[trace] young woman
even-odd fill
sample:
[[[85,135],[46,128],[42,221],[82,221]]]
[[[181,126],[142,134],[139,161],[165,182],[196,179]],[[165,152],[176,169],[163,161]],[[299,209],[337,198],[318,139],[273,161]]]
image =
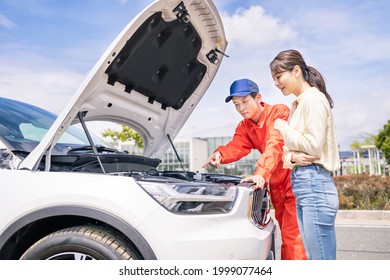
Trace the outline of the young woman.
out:
[[[280,119],[275,121],[275,129],[279,131],[284,140],[284,152],[283,159],[284,167],[292,169],[291,178],[293,192],[296,198],[298,223],[305,248],[307,257],[311,259],[336,259],[336,240],[334,224],[339,204],[337,190],[331,174],[338,169],[340,164],[337,140],[335,134],[334,122],[331,110],[333,102],[327,91],[323,77],[316,69],[307,65],[299,52],[295,50],[286,50],[279,53],[270,64],[271,73],[275,83],[285,96],[293,94],[297,97],[292,106],[288,122]]]

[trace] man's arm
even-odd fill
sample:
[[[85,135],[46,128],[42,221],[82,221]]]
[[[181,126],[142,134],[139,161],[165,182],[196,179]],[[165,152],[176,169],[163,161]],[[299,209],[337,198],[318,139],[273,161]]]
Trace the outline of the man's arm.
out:
[[[275,111],[269,115],[266,121],[267,128],[269,131],[269,136],[266,140],[266,145],[265,149],[256,164],[258,168],[253,175],[261,175],[268,183],[272,174],[275,170],[279,163],[282,159],[283,155],[283,147],[284,143],[281,135],[274,127],[274,123],[276,119],[280,119],[287,120],[289,116],[289,110],[287,106],[283,105],[276,105]]]
[[[234,135],[231,141],[224,146],[220,146],[215,150],[221,153],[221,163],[230,163],[239,160],[250,153],[253,148],[253,144],[250,141],[245,128],[244,129],[245,122],[241,121],[237,127]]]

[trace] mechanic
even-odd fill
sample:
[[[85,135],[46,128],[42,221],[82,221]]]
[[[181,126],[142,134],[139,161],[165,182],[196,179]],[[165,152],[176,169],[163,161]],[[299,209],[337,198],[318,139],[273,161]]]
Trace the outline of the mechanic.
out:
[[[244,119],[238,125],[231,141],[224,146],[219,146],[202,166],[204,168],[209,164],[213,167],[218,168],[220,164],[225,164],[234,162],[249,154],[253,149],[257,149],[261,154],[260,158],[256,163],[257,168],[253,175],[241,180],[241,183],[254,183],[253,188],[263,188],[268,186],[270,193],[272,204],[275,210],[275,217],[279,224],[282,242],[281,249],[281,259],[284,260],[290,259],[299,260],[307,259],[301,237],[299,232],[296,213],[296,202],[292,190],[290,178],[290,169],[283,169],[283,163],[282,159],[284,142],[278,131],[273,128],[275,119],[288,120],[290,109],[284,104],[270,105],[262,101],[262,96],[256,83],[248,79],[241,79],[233,82],[230,88],[230,95],[224,100],[227,103],[232,100],[236,109]]]

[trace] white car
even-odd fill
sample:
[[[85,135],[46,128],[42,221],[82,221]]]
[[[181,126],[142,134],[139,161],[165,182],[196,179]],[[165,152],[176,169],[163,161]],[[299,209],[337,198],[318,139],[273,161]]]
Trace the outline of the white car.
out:
[[[265,190],[254,190],[249,186],[239,184],[240,178],[215,174],[203,174],[196,176],[190,171],[165,172],[157,169],[161,158],[208,88],[222,62],[227,43],[219,14],[211,0],[160,0],[154,2],[129,23],[100,59],[60,114],[56,116],[42,109],[14,100],[0,98],[0,191],[0,259],[146,259],[151,260],[190,259],[274,259],[274,222],[269,213],[269,197]],[[132,127],[143,137],[144,155],[138,156],[115,150],[102,143],[89,133],[86,123],[97,120],[114,122]]]

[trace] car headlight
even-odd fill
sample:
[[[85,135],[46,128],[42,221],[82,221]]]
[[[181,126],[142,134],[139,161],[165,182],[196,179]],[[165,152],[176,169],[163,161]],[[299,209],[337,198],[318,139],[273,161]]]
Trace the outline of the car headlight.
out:
[[[223,185],[203,183],[194,183],[188,182],[180,183],[176,183],[141,181],[139,183],[147,193],[168,210],[175,213],[182,214],[218,214],[230,212],[233,207],[237,192],[237,187],[228,185]]]

